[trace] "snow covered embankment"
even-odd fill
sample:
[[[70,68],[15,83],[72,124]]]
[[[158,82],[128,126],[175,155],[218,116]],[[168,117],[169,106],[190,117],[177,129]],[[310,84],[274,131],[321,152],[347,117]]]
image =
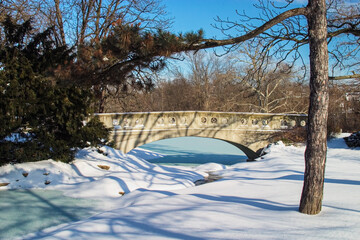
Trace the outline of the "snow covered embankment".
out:
[[[95,152],[84,151],[75,162],[76,169],[83,169],[82,173],[75,175],[82,181],[59,185],[58,189],[66,189],[73,194],[74,186],[79,187],[79,195],[97,195],[85,188],[86,184],[94,184],[99,181],[98,189],[105,185],[100,181],[113,181],[113,175],[105,176],[113,168],[115,176],[125,182],[130,191],[134,186],[143,187],[115,200],[114,208],[84,220],[49,228],[27,236],[26,239],[152,239],[276,239],[357,239],[360,234],[360,149],[349,149],[341,138],[329,142],[323,205],[323,211],[314,217],[298,213],[298,208],[303,181],[304,161],[304,147],[285,146],[281,143],[271,146],[264,158],[256,162],[240,163],[227,168],[217,164],[208,164],[198,168],[209,170],[213,169],[223,177],[221,180],[195,187],[186,188],[201,174],[191,171],[160,167],[111,150],[106,150],[110,159]],[[109,196],[115,196],[113,188],[120,187],[118,181],[111,189],[107,190]],[[98,169],[97,164],[110,165],[109,171]],[[155,190],[149,191],[143,188],[148,187]],[[120,160],[122,164],[115,164]]]
[[[0,168],[0,182],[9,184],[0,188],[1,189],[18,189],[31,188],[54,189],[63,190],[65,195],[72,197],[91,198],[112,198],[117,197],[135,190],[141,188],[152,190],[171,190],[180,189],[193,186],[195,181],[203,178],[207,174],[192,171],[166,167],[152,164],[144,160],[131,155],[127,155],[108,147],[102,147],[103,154],[92,148],[82,150],[77,154],[76,159],[72,164],[67,164],[50,160],[12,165],[7,165]]]

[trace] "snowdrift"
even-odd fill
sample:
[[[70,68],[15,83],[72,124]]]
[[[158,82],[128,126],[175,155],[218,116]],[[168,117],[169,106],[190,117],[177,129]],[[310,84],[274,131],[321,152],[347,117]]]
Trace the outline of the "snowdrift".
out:
[[[301,214],[297,211],[303,182],[304,160],[304,147],[286,146],[280,142],[271,146],[264,157],[255,162],[240,163],[232,166],[223,166],[219,164],[208,164],[191,169],[157,166],[137,157],[123,154],[110,148],[103,148],[104,154],[91,149],[80,151],[73,165],[66,165],[49,160],[34,164],[29,163],[13,166],[8,165],[0,169],[1,182],[8,181],[9,185],[0,189],[10,189],[31,187],[35,188],[56,189],[63,191],[66,195],[92,199],[95,198],[109,205],[108,210],[83,220],[45,229],[21,238],[25,239],[242,239],[357,239],[360,233],[360,148],[349,149],[345,144],[343,139],[339,138],[329,142],[323,205],[323,210],[319,215],[311,216]],[[206,176],[205,170],[222,176],[221,180],[195,187],[193,182]],[[22,172],[27,172],[28,176],[24,177]]]

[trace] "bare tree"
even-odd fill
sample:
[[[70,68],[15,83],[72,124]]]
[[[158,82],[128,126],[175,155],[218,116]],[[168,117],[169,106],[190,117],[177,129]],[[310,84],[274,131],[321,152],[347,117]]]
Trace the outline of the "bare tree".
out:
[[[212,58],[209,56],[205,56],[205,52],[199,52],[195,54],[188,54],[190,71],[189,78],[190,81],[194,87],[196,98],[197,103],[194,104],[200,109],[207,111],[211,110],[211,103],[213,99],[213,87],[212,83],[213,83],[216,72],[219,72],[220,64],[219,60],[213,56]]]
[[[344,131],[349,132],[354,131],[358,131],[360,127],[360,124],[358,120],[360,116],[360,90],[358,81],[354,82],[349,81],[345,83],[341,83],[337,82],[330,84],[330,90],[329,119],[328,128],[331,133],[338,133]]]
[[[161,106],[153,107],[149,106],[149,109],[166,110],[203,110],[257,112],[306,112],[303,108],[305,104],[301,100],[307,99],[308,93],[303,89],[307,89],[301,83],[293,81],[294,75],[288,65],[284,63],[277,67],[275,63],[271,64],[270,57],[261,57],[262,53],[259,50],[254,57],[250,46],[234,54],[223,56],[221,59],[214,54],[201,51],[194,53],[187,53],[182,65],[186,65],[187,71],[176,66],[168,67],[172,70],[166,76],[174,75],[173,80],[169,81],[162,81],[158,83],[154,90],[150,95],[155,95],[159,102],[161,102]],[[139,98],[144,97],[141,92]],[[249,55],[244,58],[245,52]],[[299,88],[294,92],[294,87]],[[148,99],[147,102],[152,101]]]
[[[177,79],[185,79],[191,87],[191,91],[193,95],[192,100],[193,109],[209,111],[210,110],[220,110],[227,111],[228,102],[232,97],[233,93],[235,93],[235,70],[231,65],[228,57],[219,58],[212,53],[208,53],[204,51],[199,51],[195,53],[191,52],[187,53],[183,64],[187,66],[188,72],[183,72],[182,70],[175,67],[172,71]],[[232,87],[226,87],[230,85]]]
[[[38,30],[42,30],[52,26],[56,28],[55,37],[60,45],[64,45],[77,46],[85,44],[85,42],[95,42],[107,36],[113,27],[114,23],[131,24],[141,24],[143,29],[166,29],[172,21],[166,17],[166,11],[160,0],[98,0],[83,0],[79,1],[65,0],[52,0],[48,1],[36,0],[3,0],[1,3],[4,12],[0,14],[10,14],[15,20],[26,20],[32,17],[34,27]]]
[[[300,113],[307,114],[308,110],[309,102],[309,88],[307,84],[306,84],[302,81],[297,81],[293,82],[288,82],[281,86],[282,91],[287,97],[287,99],[283,107],[279,108],[278,112],[287,113]]]
[[[240,63],[240,70],[237,77],[241,83],[245,85],[249,94],[249,101],[242,103],[251,106],[252,111],[269,113],[270,112],[276,112],[287,104],[287,100],[295,96],[287,94],[286,89],[284,86],[294,80],[293,68],[287,64],[282,63],[277,66],[274,62],[271,56],[269,56],[269,51],[262,51],[263,47],[261,44],[257,43],[255,47],[250,44],[246,45],[239,49],[234,57],[234,63]]]

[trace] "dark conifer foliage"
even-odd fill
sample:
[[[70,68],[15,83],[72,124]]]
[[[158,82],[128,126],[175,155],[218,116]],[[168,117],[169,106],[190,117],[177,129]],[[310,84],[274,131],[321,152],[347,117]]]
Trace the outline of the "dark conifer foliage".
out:
[[[96,144],[107,138],[107,130],[100,124],[98,120],[94,120],[84,127],[84,122],[91,111],[93,96],[91,91],[72,85],[65,87],[56,84],[54,76],[54,70],[64,64],[72,61],[71,50],[64,47],[56,47],[51,38],[51,28],[41,33],[32,33],[31,22],[30,20],[20,24],[13,23],[9,16],[2,24],[5,34],[5,38],[0,47],[0,113],[0,165],[10,162],[36,161],[51,158],[67,162],[71,160],[77,147],[85,147],[87,143]]]
[[[112,25],[114,25],[112,30],[108,37],[101,39],[97,39],[78,47],[76,62],[68,68],[69,76],[65,77],[64,81],[76,82],[84,86],[93,87],[96,91],[97,98],[101,103],[101,98],[107,95],[106,88],[110,86],[121,92],[126,92],[130,89],[141,89],[150,90],[154,85],[150,73],[162,70],[166,65],[166,58],[176,53],[186,50],[185,45],[187,46],[193,42],[197,42],[204,36],[201,30],[195,33],[190,33],[177,35],[163,30],[151,31],[146,31],[141,28],[139,24],[131,25],[127,24],[123,25],[120,20]],[[102,106],[97,110],[101,112]]]
[[[142,79],[134,76],[147,70],[154,71],[158,71],[164,68],[166,61],[165,57],[169,57],[175,53],[185,51],[187,46],[192,42],[197,42],[204,37],[202,30],[195,33],[190,33],[177,35],[166,31],[160,30],[153,32],[145,31],[141,29],[139,24],[135,25],[122,25],[121,22],[117,22],[110,35],[106,38],[80,46],[78,50],[77,61],[74,67],[74,79],[92,85],[103,83],[116,85],[121,84],[126,84],[126,80],[130,79],[130,83],[135,79],[139,81]],[[146,84],[146,82],[141,82],[141,84]]]

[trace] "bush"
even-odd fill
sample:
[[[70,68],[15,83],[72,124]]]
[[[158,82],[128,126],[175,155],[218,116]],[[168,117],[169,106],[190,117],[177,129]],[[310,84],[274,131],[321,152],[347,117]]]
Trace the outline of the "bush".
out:
[[[101,123],[98,117],[93,117],[82,130],[81,133],[81,137],[82,145],[83,147],[90,146],[96,146],[100,144],[104,144],[109,142],[108,141],[109,130],[105,128],[102,122]]]
[[[274,135],[273,137],[273,141],[281,141],[285,143],[285,144],[304,143],[306,142],[306,128],[304,127],[298,127],[287,131],[279,132]]]
[[[92,99],[91,94],[88,90],[82,90],[75,87],[57,89],[57,88],[47,88],[47,95],[52,97],[46,98],[40,98],[36,104],[36,111],[30,112],[31,119],[26,122],[27,116],[22,118],[21,126],[26,125],[26,128],[21,127],[16,130],[24,137],[17,140],[13,139],[3,139],[0,143],[0,164],[25,162],[32,161],[38,161],[51,158],[52,159],[64,162],[69,162],[73,160],[75,152],[79,148],[90,146],[97,146],[100,144],[105,144],[108,140],[108,131],[97,117],[92,118],[86,125],[85,120],[89,116]]]
[[[66,133],[59,132],[55,134],[48,132],[44,132],[47,130],[42,128],[43,132],[33,133],[31,138],[25,140],[19,141],[4,140],[0,141],[0,166],[9,163],[17,163],[39,161],[47,159],[52,159],[68,163],[72,161],[77,150],[84,147],[92,146],[96,147],[107,143],[108,139],[108,131],[101,122],[97,118],[93,118],[88,124],[74,131],[74,135],[69,135]],[[70,126],[71,121],[68,122]],[[73,121],[77,121],[74,118]]]
[[[351,148],[360,147],[360,131],[358,132],[356,132],[352,134],[348,137],[345,137],[344,139],[347,145]]]

